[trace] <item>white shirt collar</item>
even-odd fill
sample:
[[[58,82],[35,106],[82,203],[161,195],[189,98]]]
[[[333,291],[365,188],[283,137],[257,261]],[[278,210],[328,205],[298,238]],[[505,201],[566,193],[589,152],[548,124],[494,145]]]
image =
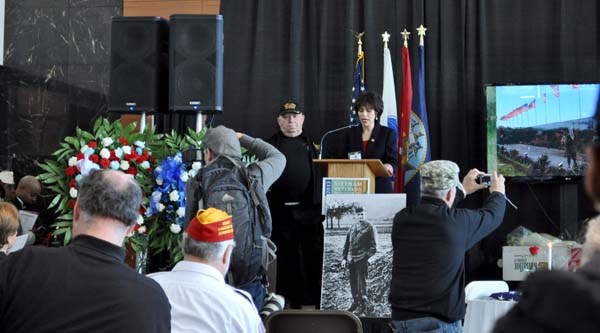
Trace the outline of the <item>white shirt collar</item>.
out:
[[[207,264],[202,263],[183,260],[179,262],[173,267],[172,271],[190,272],[199,273],[210,277],[216,280],[223,282],[225,284],[224,278],[220,271],[214,267]]]

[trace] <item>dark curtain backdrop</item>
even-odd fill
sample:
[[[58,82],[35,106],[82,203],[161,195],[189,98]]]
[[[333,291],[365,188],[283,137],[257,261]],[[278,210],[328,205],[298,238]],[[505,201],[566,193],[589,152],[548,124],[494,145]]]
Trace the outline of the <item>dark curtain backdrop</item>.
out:
[[[380,34],[387,30],[392,36],[390,47],[393,60],[398,101],[401,87],[401,31],[405,28],[411,32],[409,44],[414,74],[417,57],[417,38],[415,28],[422,24],[428,28],[425,41],[426,55],[426,96],[429,120],[432,158],[455,160],[464,174],[471,166],[485,170],[485,118],[483,83],[535,83],[600,82],[599,6],[596,0],[466,0],[458,1],[436,0],[327,0],[249,1],[221,0],[221,10],[225,23],[224,114],[215,121],[259,137],[265,137],[277,130],[275,119],[280,103],[287,98],[295,98],[306,113],[305,131],[318,139],[326,130],[346,125],[349,106],[356,49],[355,32],[364,31],[365,67],[367,89],[381,93],[383,46]],[[578,227],[579,221],[594,213],[579,185],[508,183],[508,194],[519,207],[518,211],[508,208],[504,224],[469,256],[471,274],[500,274],[496,264],[506,232],[521,224],[537,231],[559,234],[563,228],[559,225],[567,219]],[[483,195],[468,199],[467,206],[480,204]],[[574,204],[567,207],[565,197]]]

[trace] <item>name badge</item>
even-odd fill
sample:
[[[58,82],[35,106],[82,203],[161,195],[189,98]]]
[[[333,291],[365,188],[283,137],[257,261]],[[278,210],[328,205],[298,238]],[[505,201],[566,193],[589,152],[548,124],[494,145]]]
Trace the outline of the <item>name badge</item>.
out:
[[[357,152],[349,152],[348,155],[348,159],[354,160],[358,160],[361,159],[361,152],[359,151],[355,151]]]

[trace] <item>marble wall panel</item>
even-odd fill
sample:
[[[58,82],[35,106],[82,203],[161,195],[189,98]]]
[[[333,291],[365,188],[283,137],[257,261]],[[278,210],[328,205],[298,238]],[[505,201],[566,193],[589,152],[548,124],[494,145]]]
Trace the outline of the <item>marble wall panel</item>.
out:
[[[47,156],[56,149],[64,136],[73,134],[76,126],[89,129],[97,115],[105,115],[107,110],[110,54],[110,29],[111,17],[122,15],[122,0],[6,0],[5,58],[4,67],[0,66],[0,143],[0,169],[10,168],[11,161],[23,156]]]

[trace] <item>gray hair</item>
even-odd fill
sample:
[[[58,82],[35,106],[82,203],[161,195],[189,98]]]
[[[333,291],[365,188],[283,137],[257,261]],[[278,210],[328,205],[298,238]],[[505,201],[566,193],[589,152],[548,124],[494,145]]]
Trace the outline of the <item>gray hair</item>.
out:
[[[600,252],[600,215],[588,221],[587,229],[585,237],[585,241],[583,245],[581,263],[582,265],[590,261],[592,257]]]
[[[121,222],[126,226],[130,226],[136,223],[139,215],[139,210],[142,199],[142,192],[139,186],[133,178],[128,177],[126,182],[110,177],[110,173],[119,171],[103,170],[91,170],[81,181],[79,185],[79,196],[78,194],[79,205],[83,214],[84,221],[90,223],[89,219],[94,216],[116,219]]]
[[[182,249],[184,254],[190,255],[198,258],[210,261],[220,260],[223,256],[226,250],[228,245],[233,245],[236,243],[232,240],[225,241],[219,242],[204,242],[198,241],[192,238],[185,232],[183,235]]]
[[[421,194],[422,196],[439,198],[440,199],[445,199],[446,195],[451,189],[449,190],[435,190],[428,188],[427,187],[422,181],[420,184],[420,188]]]

